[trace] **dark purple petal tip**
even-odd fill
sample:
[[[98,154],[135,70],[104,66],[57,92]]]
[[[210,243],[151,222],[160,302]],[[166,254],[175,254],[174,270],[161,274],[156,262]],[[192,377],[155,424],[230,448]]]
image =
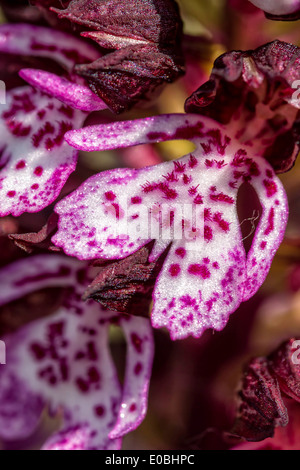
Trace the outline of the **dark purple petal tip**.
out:
[[[251,51],[234,51],[221,55],[216,61],[209,81],[205,83],[186,101],[185,108],[187,112],[197,113],[208,116],[224,124],[229,125],[236,129],[236,137],[239,141],[251,144],[255,139],[255,144],[260,143],[260,152],[272,165],[278,174],[287,171],[293,166],[299,150],[299,141],[300,137],[299,120],[300,49],[296,46],[277,40]]]
[[[285,342],[281,345],[271,354],[267,357],[262,357],[254,359],[249,363],[245,369],[239,394],[239,409],[237,419],[234,426],[233,433],[249,441],[260,441],[273,436],[276,428],[279,426],[285,426],[290,422],[286,405],[289,409],[286,399],[287,396],[299,402],[300,398],[300,384],[299,349],[300,341],[294,338]]]
[[[87,30],[82,35],[96,41],[101,47],[116,51],[110,53],[91,64],[76,66],[76,72],[87,80],[91,88],[114,112],[119,113],[130,108],[141,100],[149,99],[149,95],[161,85],[173,81],[183,74],[184,69],[183,58],[181,50],[182,24],[177,3],[172,0],[134,0],[130,2],[123,0],[104,1],[94,0],[72,0],[65,10],[52,9],[58,13],[59,18],[67,19]]]

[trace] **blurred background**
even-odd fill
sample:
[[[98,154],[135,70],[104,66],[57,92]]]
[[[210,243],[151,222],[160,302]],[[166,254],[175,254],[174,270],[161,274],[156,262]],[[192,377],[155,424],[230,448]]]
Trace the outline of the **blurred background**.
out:
[[[123,449],[228,449],[235,445],[221,434],[231,429],[236,413],[236,398],[243,368],[251,357],[268,354],[284,340],[300,335],[300,159],[290,172],[279,176],[287,191],[290,208],[290,215],[285,239],[276,255],[270,272],[259,292],[232,315],[226,328],[221,332],[207,331],[201,339],[188,339],[172,343],[167,332],[155,330],[156,353],[150,390],[148,414],[142,425],[124,439]],[[277,38],[300,46],[299,22],[280,22],[267,20],[262,12],[245,0],[178,0],[184,24],[184,48],[187,70],[186,75],[175,83],[167,86],[150,108],[133,110],[113,119],[130,119],[162,113],[183,112],[185,99],[204,82],[208,80],[214,61],[220,54],[233,49],[246,50],[255,48]],[[177,158],[191,151],[191,144],[185,141],[176,141],[150,146],[142,146],[124,151],[81,153],[77,171],[70,177],[62,193],[61,198],[79,186],[85,179],[95,173],[117,167],[139,167]],[[0,334],[12,331],[26,323],[54,311],[61,294],[60,290],[47,289],[28,296],[21,301],[13,302],[0,310]],[[37,214],[26,214],[17,219],[8,217],[0,221],[1,266],[14,260],[27,255],[6,238],[8,233],[17,232],[21,233],[39,230],[52,212],[53,206]],[[17,448],[38,449],[51,429],[57,426],[60,418],[50,420],[46,414],[38,432],[28,442],[14,443]],[[122,377],[125,342],[119,331],[112,329],[111,336],[113,353]],[[18,21],[18,12],[26,2],[2,1],[1,22]],[[112,121],[112,114],[107,111],[90,115],[88,123]],[[4,71],[2,66],[0,79],[5,80]],[[300,450],[300,441],[294,444]]]

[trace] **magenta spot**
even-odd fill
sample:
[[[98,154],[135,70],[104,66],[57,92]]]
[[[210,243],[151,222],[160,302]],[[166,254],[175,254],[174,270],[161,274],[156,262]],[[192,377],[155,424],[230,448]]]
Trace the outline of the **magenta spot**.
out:
[[[167,188],[164,192],[165,194],[166,199],[170,199],[172,200],[177,198],[178,194],[174,189]]]
[[[274,229],[274,219],[275,213],[274,208],[271,208],[269,213],[268,220],[268,225],[264,233],[265,235],[269,235]]]
[[[139,361],[135,366],[134,371],[135,375],[139,375],[141,372],[143,367],[141,363]]]
[[[219,269],[219,263],[218,262],[214,262],[212,265],[214,269]]]
[[[260,246],[263,251],[266,247],[267,243],[266,241],[262,241],[260,245]]]
[[[49,384],[53,386],[57,384],[57,378],[54,376],[53,376],[49,378]]]
[[[32,353],[37,361],[41,361],[46,358],[47,353],[46,349],[39,344],[37,343],[33,343],[30,347]]]
[[[271,197],[275,195],[277,192],[277,186],[275,182],[270,180],[264,180],[263,183],[266,189],[267,193],[267,197]]]
[[[236,153],[233,160],[231,164],[232,166],[239,167],[243,165],[245,160],[245,155],[246,157],[247,153],[244,149],[239,149]]]
[[[190,157],[189,163],[189,167],[192,168],[196,167],[198,163],[196,157],[195,158],[192,154]]]
[[[234,199],[231,197],[223,193],[218,193],[220,194],[211,194],[210,197],[211,200],[217,202],[223,202],[229,204],[234,204]]]
[[[200,276],[204,279],[206,279],[210,277],[210,272],[206,266],[204,265],[194,264],[189,266],[188,271],[190,274]]]
[[[182,173],[185,171],[186,165],[182,163],[177,161],[178,162],[174,162],[175,170],[175,172]]]
[[[31,126],[25,127],[22,123],[15,120],[8,120],[6,124],[8,128],[12,133],[14,136],[19,137],[26,137],[30,134],[31,130]]]
[[[132,197],[131,199],[131,203],[134,204],[141,204],[142,200],[142,198],[137,196],[136,197]]]
[[[204,211],[204,220],[207,221],[211,221],[212,219],[211,209],[209,208],[205,208]]]
[[[100,380],[100,375],[98,371],[95,367],[91,367],[88,371],[88,376],[91,382],[94,383],[98,383]]]
[[[95,343],[91,341],[92,342],[87,343],[87,348],[88,356],[89,360],[94,361],[96,361],[98,358],[98,354],[96,348]]]
[[[42,119],[45,117],[46,111],[44,110],[42,110],[38,112],[38,116],[41,120]]]
[[[79,378],[76,380],[76,384],[78,388],[81,392],[86,393],[89,391],[89,384],[81,378]]]
[[[132,333],[131,336],[131,341],[134,347],[138,353],[141,353],[142,351],[142,340],[136,333]]]
[[[131,412],[135,412],[137,408],[136,404],[133,403],[130,407],[129,410]]]
[[[109,201],[114,201],[116,199],[116,195],[111,191],[109,191],[104,194],[106,199]]]
[[[183,259],[184,258],[186,254],[186,250],[184,248],[180,247],[181,248],[176,249],[175,254],[181,258]]]
[[[186,185],[191,183],[192,182],[192,178],[191,176],[187,176],[185,173],[183,176],[183,183]]]
[[[190,188],[188,192],[190,196],[192,196],[196,195],[197,191],[197,189],[199,185],[195,186],[194,186]]]
[[[152,141],[168,140],[169,138],[169,137],[166,133],[162,132],[151,132],[147,134],[147,138]]]
[[[273,176],[273,174],[271,170],[269,169],[267,170],[266,171],[266,175],[268,178],[272,178]]]
[[[17,170],[22,169],[26,166],[26,164],[24,160],[19,161],[16,165],[16,168]]]
[[[229,228],[229,223],[222,218],[222,214],[220,213],[216,213],[213,218],[213,219],[219,226],[224,232],[228,232]]]
[[[169,269],[169,271],[172,277],[174,277],[178,276],[181,270],[180,266],[177,264],[172,264]]]
[[[209,242],[210,241],[211,241],[213,237],[213,233],[211,227],[210,227],[206,225],[204,227],[204,237],[205,241]]]
[[[36,190],[40,187],[39,186],[38,184],[33,184],[31,187],[31,189]]]
[[[16,193],[16,191],[9,191],[7,194],[7,196],[11,198],[15,197]]]
[[[36,167],[34,171],[34,174],[37,176],[41,176],[43,173],[43,168],[39,166],[40,167]]]
[[[201,195],[197,195],[194,200],[194,202],[193,200],[194,204],[198,205],[203,204],[203,199]]]
[[[173,170],[171,173],[167,173],[169,174],[162,176],[167,180],[165,181],[172,182],[178,182],[178,177]]]
[[[105,413],[105,408],[103,406],[99,405],[100,406],[96,406],[94,409],[96,416],[101,417],[103,417]]]
[[[182,302],[182,306],[186,308],[187,307],[195,307],[196,301],[196,299],[189,296],[190,295],[186,295],[179,298],[181,299],[178,299]]]
[[[208,258],[204,258],[203,261],[205,264],[209,264],[210,263],[210,259]]]

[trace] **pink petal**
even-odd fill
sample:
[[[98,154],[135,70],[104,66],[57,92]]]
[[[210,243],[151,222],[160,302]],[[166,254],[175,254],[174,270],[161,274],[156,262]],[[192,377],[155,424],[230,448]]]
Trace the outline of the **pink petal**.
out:
[[[75,64],[84,62],[87,60],[96,60],[99,56],[99,52],[89,44],[82,40],[74,36],[54,29],[26,24],[4,24],[0,26],[0,52],[24,55],[44,57],[48,57],[60,63],[68,69],[72,69]]]
[[[99,306],[95,304],[94,308],[82,306],[80,317],[75,307],[67,309],[61,308],[53,317],[38,321],[24,328],[9,338],[5,338],[7,353],[7,366],[1,370],[0,381],[0,434],[2,438],[13,437],[14,416],[6,416],[6,409],[13,410],[20,421],[23,413],[18,399],[13,394],[9,397],[8,392],[15,382],[22,391],[22,406],[26,407],[34,397],[38,403],[48,404],[52,413],[56,414],[60,408],[64,411],[64,427],[62,432],[88,423],[86,448],[117,448],[119,443],[109,440],[108,435],[117,416],[117,411],[121,398],[121,391],[114,365],[107,346],[109,321],[105,327],[98,325],[102,315]],[[91,337],[89,330],[96,333]],[[27,431],[32,431],[32,425]]]
[[[247,274],[243,299],[245,301],[252,297],[258,290],[264,281],[270,269],[273,258],[281,243],[284,237],[285,229],[288,219],[289,210],[287,197],[281,181],[278,179],[268,163],[262,158],[259,163],[261,174],[256,178],[250,181],[259,196],[263,211],[247,258]]]
[[[0,216],[11,214],[17,217],[24,212],[38,212],[56,199],[69,176],[75,169],[77,161],[77,153],[64,142],[64,135],[66,131],[81,125],[86,118],[86,114],[63,105],[62,103],[41,93],[30,87],[23,87],[7,92],[7,103],[2,109],[0,124],[1,145],[0,162],[0,192],[1,202]]]
[[[67,105],[73,108],[89,112],[102,110],[107,108],[106,104],[86,86],[75,84],[64,78],[51,73],[40,70],[30,69],[22,69],[19,74],[27,82],[34,87],[47,94],[57,99]]]
[[[121,320],[121,324],[127,341],[127,357],[126,374],[123,394],[117,422],[108,436],[112,439],[116,439],[125,435],[138,427],[145,417],[147,410],[148,395],[154,350],[152,331],[150,323],[147,319],[136,317],[128,317],[124,316]]]
[[[151,257],[152,262],[172,242],[171,248],[155,285],[152,321],[154,327],[168,327],[173,339],[182,338],[191,335],[198,337],[208,328],[223,329],[229,316],[243,301],[245,290],[251,285],[251,296],[263,282],[285,230],[287,209],[285,194],[270,165],[261,158],[256,156],[251,147],[243,146],[229,136],[222,126],[209,119],[196,116],[174,115],[100,126],[68,134],[67,140],[79,148],[90,149],[93,141],[97,141],[93,148],[106,149],[115,147],[185,137],[195,142],[196,151],[176,161],[138,170],[121,169],[104,172],[89,179],[79,189],[59,203],[55,210],[60,215],[58,232],[52,240],[68,254],[83,259],[103,258],[118,259],[126,257],[153,239],[158,240]],[[243,243],[236,207],[238,190],[244,180],[253,184],[262,203],[264,211],[258,233],[254,240],[253,248],[247,259]],[[268,247],[264,255],[260,255],[262,272],[253,271],[259,243],[267,240]],[[279,203],[274,218],[274,227],[267,230],[266,222],[276,199]]]
[[[203,126],[203,122],[213,122],[206,118],[202,119],[194,115],[171,114],[167,115],[161,115],[133,121],[121,121],[103,125],[90,126],[76,131],[68,132],[65,137],[66,141],[75,148],[87,151],[95,151],[118,148],[122,148],[136,145],[159,142],[174,139],[181,139],[196,140],[201,134],[201,130]]]
[[[38,427],[45,404],[43,399],[40,395],[33,392],[26,381],[18,378],[13,371],[7,371],[3,366],[0,372],[0,395],[1,399],[0,408],[0,424],[1,428],[0,433],[1,438],[8,441],[13,440],[25,439],[32,434]]]
[[[76,282],[78,273],[82,268],[82,263],[75,259],[64,257],[60,255],[38,255],[27,259],[22,259],[11,264],[0,270],[0,283],[1,287],[0,294],[0,306],[4,305],[37,290],[57,286],[73,286]]]
[[[52,437],[47,440],[42,449],[43,450],[51,451],[56,450],[72,451],[77,450],[88,450],[89,446],[90,437],[91,431],[87,425],[75,426],[56,433]],[[111,445],[109,449],[112,450],[120,450],[121,444],[121,440],[117,440],[119,441],[115,441],[115,445]]]
[[[116,314],[102,311],[99,305],[93,302],[83,302],[81,298],[86,285],[76,284],[73,278],[78,277],[85,265],[76,261],[54,255],[33,257],[18,262],[2,270],[0,278],[7,276],[7,285],[11,284],[7,297],[2,296],[2,303],[18,298],[31,291],[47,286],[71,284],[74,290],[67,298],[56,314],[32,323],[5,338],[7,353],[7,367],[0,369],[0,436],[6,440],[22,439],[28,437],[37,427],[43,408],[48,405],[52,415],[62,410],[64,421],[63,428],[46,442],[44,449],[52,450],[95,449],[120,449],[121,439],[109,437],[109,433],[113,430],[121,403],[129,403],[128,416],[122,417],[118,433],[122,435],[138,426],[144,417],[145,413],[153,351],[153,342],[148,320],[137,318],[122,319]],[[123,396],[108,344],[109,327],[111,323],[124,327],[129,349],[125,388]],[[71,271],[62,284],[61,271],[67,267]],[[139,360],[143,369],[137,371],[136,366]],[[19,290],[14,289],[17,283],[21,286]],[[137,405],[134,411],[132,404]]]

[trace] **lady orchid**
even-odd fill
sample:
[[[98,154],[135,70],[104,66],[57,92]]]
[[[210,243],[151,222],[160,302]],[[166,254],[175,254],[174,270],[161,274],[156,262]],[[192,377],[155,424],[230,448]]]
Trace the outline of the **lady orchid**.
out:
[[[2,255],[0,261],[0,444],[14,447],[38,434],[44,417],[59,421],[56,431],[42,437],[44,450],[120,450],[123,437],[140,426],[146,415],[155,344],[159,363],[154,375],[153,400],[154,417],[151,448],[188,446],[190,434],[197,434],[200,449],[208,434],[222,436],[220,447],[245,448],[240,439],[251,441],[269,439],[265,446],[295,447],[286,443],[284,430],[299,401],[298,331],[292,331],[295,324],[300,328],[298,310],[286,329],[279,328],[277,309],[270,317],[257,306],[268,290],[260,290],[285,235],[289,211],[287,194],[278,175],[294,168],[294,181],[286,186],[291,199],[292,219],[299,198],[296,161],[300,146],[300,51],[278,27],[279,38],[252,50],[233,50],[250,13],[258,11],[262,28],[269,20],[299,20],[300,2],[291,0],[238,2],[227,0],[218,6],[199,0],[130,0],[19,0],[14,3],[0,0],[0,5],[9,23],[0,24],[1,85],[6,85],[6,102],[0,105],[0,236]],[[229,400],[236,397],[234,379],[240,382],[242,361],[251,354],[257,359],[250,360],[240,383],[237,406]],[[274,334],[270,340],[261,325],[267,323],[272,331],[275,316],[281,344],[279,348]],[[182,77],[188,63],[185,79],[158,98],[160,89]],[[252,48],[255,39],[246,34],[238,47]],[[114,149],[130,168],[116,168]],[[299,261],[290,245],[282,257]],[[126,344],[126,355],[117,351],[114,342]],[[208,80],[209,60],[226,51],[216,59]],[[229,11],[242,23],[237,26],[227,16]],[[285,279],[266,289],[281,289]],[[162,422],[169,422],[168,433],[160,429]],[[225,411],[216,425],[222,401]],[[173,151],[178,146],[179,159],[172,159]],[[229,317],[238,309],[244,311],[229,321]],[[300,304],[296,294],[291,311]],[[169,336],[152,329],[166,328]],[[263,348],[254,341],[264,336]],[[194,417],[183,422],[183,413]],[[229,435],[238,442],[225,442]],[[261,351],[275,351],[266,357]],[[222,429],[232,429],[225,437]],[[235,423],[228,425],[229,414]],[[79,151],[86,152],[79,161]],[[166,145],[161,153],[159,143]],[[6,362],[1,356],[5,348]]]
[[[41,289],[57,286],[66,288],[63,302],[55,314],[29,324],[15,333],[4,338],[7,348],[7,365],[0,370],[0,437],[7,441],[24,439],[30,436],[40,423],[42,412],[47,405],[50,414],[54,416],[61,412],[64,422],[62,428],[50,437],[44,445],[44,450],[70,450],[119,449],[122,437],[140,424],[146,413],[149,381],[151,373],[153,353],[153,341],[149,319],[124,316],[102,310],[93,302],[84,302],[80,299],[89,279],[88,267],[80,261],[58,255],[35,255],[28,264],[27,259],[17,261],[0,270],[1,293],[0,298],[1,306]],[[110,325],[122,327],[127,343],[127,358],[125,380],[123,390],[120,385],[109,348],[108,335]]]
[[[222,84],[215,79],[220,61],[223,81],[237,91],[236,96],[246,100],[233,102],[227,111],[226,126],[200,114],[162,115],[135,121],[127,121],[91,127],[66,133],[66,141],[75,148],[88,151],[120,148],[138,144],[180,139],[188,139],[194,143],[195,151],[179,160],[139,170],[123,169],[104,172],[89,179],[76,191],[59,203],[55,209],[59,216],[59,230],[52,240],[69,255],[84,259],[121,259],[130,255],[152,240],[156,241],[148,261],[155,261],[165,250],[169,250],[154,289],[153,298],[152,323],[154,327],[167,327],[173,340],[191,335],[198,337],[208,328],[222,329],[228,321],[228,317],[240,304],[255,294],[267,276],[273,257],[282,240],[286,226],[288,210],[285,192],[266,156],[282,169],[290,165],[298,150],[297,139],[289,144],[289,155],[277,156],[274,145],[280,137],[287,138],[295,126],[299,105],[293,102],[290,75],[295,78],[298,72],[296,67],[299,50],[294,48],[291,55],[287,44],[277,42],[252,52],[227,54],[218,60],[210,82],[198,90],[186,103],[186,110],[211,115],[218,109]],[[249,253],[245,252],[237,211],[238,190],[243,183],[250,184],[259,197],[262,213]],[[261,60],[263,49],[265,57],[276,52],[280,70],[273,67],[271,74],[267,64]],[[272,85],[276,91],[270,103],[266,99],[266,94]],[[252,107],[248,106],[248,96],[252,96]]]
[[[0,213],[2,217],[9,214],[17,216],[25,212],[37,212],[52,203],[57,197],[70,174],[75,170],[77,159],[77,152],[71,149],[64,140],[65,132],[83,124],[87,116],[86,111],[105,108],[104,103],[100,100],[84,85],[75,83],[70,90],[71,82],[65,78],[56,76],[61,84],[51,96],[28,86],[17,87],[7,92],[7,101],[1,110],[0,132],[2,137],[1,152],[1,182],[0,191],[2,203]],[[33,25],[0,25],[0,51],[22,56],[32,55],[50,58],[58,62],[70,73],[77,59],[91,60],[97,56],[97,51],[68,34]],[[63,101],[58,101],[62,94],[62,88],[68,90]],[[22,76],[26,78],[26,70]]]
[[[110,48],[115,47],[117,51],[104,56],[88,42],[67,33],[47,28],[25,24],[0,25],[0,52],[20,56],[34,56],[50,59],[58,63],[66,71],[63,76],[45,70],[33,69],[20,69],[20,77],[33,86],[14,89],[8,92],[7,102],[1,113],[0,133],[5,144],[1,146],[1,180],[0,193],[2,200],[0,216],[11,214],[17,217],[24,212],[36,212],[46,207],[56,199],[69,176],[76,168],[78,153],[64,142],[64,134],[69,130],[82,126],[89,113],[110,107],[117,112],[130,108],[144,97],[145,93],[149,93],[165,82],[172,82],[184,71],[180,50],[181,22],[176,4],[171,0],[164,6],[168,14],[166,22],[161,23],[162,7],[161,0],[147,0],[149,7],[146,15],[142,15],[144,23],[140,21],[140,12],[144,2],[136,3],[121,32],[138,30],[140,37],[145,33],[148,38],[136,40],[124,37],[125,44],[119,44],[116,33],[123,5],[119,3],[114,16],[107,17],[107,8],[114,8],[106,2],[85,2],[80,0],[70,2],[67,10],[59,13],[60,18],[65,16],[88,27],[92,24],[97,30],[96,34],[92,32],[80,33],[85,37],[93,39],[103,47]],[[172,35],[174,39],[164,46],[165,35]],[[97,14],[97,25],[92,20],[96,5],[99,10]],[[82,10],[88,15],[84,20]],[[143,56],[140,50],[142,44]],[[81,77],[87,77],[87,82]],[[155,74],[151,69],[155,67]]]

